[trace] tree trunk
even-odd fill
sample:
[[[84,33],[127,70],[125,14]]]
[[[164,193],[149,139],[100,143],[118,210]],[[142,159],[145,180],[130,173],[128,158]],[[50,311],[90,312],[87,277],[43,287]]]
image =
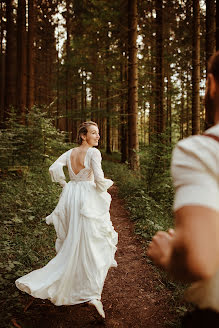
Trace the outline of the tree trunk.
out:
[[[14,85],[13,80],[14,82],[13,64],[12,66],[13,58],[13,52],[14,48],[13,41],[13,33],[14,29],[13,18],[13,2],[12,0],[8,0],[6,3],[6,45],[5,66],[5,97],[4,106],[3,123],[8,118],[9,110],[10,110],[10,106],[15,104]]]
[[[1,32],[0,33],[0,124],[1,124],[3,120],[4,110],[4,102],[5,84],[5,55],[3,51],[3,39],[4,33],[3,20],[1,20],[0,25]],[[3,5],[1,0],[0,5],[0,17],[4,18],[3,17]]]
[[[180,77],[181,83],[181,103],[180,120],[180,139],[183,139],[184,135],[184,130],[185,114],[184,116],[185,108],[185,102],[184,98],[185,94],[184,85],[184,77],[182,73],[181,75],[181,79]]]
[[[126,162],[128,158],[127,149],[127,126],[126,99],[127,98],[126,95],[125,90],[124,92],[126,85],[126,69],[124,61],[127,59],[122,56],[121,60],[120,69],[120,79],[123,92],[121,99],[120,112],[121,110],[120,117],[120,132],[121,136],[120,140],[121,160],[122,164]]]
[[[140,166],[138,153],[139,149],[138,140],[138,82],[137,59],[137,47],[136,43],[137,37],[137,0],[128,0],[128,127],[129,143],[128,141],[129,149],[129,158],[130,168],[133,170],[139,170],[139,166]]]
[[[219,0],[216,0],[216,51],[218,51],[219,49]],[[206,0],[207,3],[208,0]]]
[[[171,97],[172,89],[172,84],[171,80],[170,71],[171,69],[169,65],[168,64],[167,75],[167,117],[168,135],[168,140],[170,145],[172,141],[172,95]]]
[[[70,78],[69,74],[70,74],[69,70],[70,50],[70,34],[69,27],[70,29],[69,23],[70,25],[69,16],[69,1],[66,1],[66,31],[67,35],[66,42],[66,53],[65,72],[66,83],[65,90],[65,125],[66,137],[69,133],[69,83]],[[66,141],[70,140],[68,136]]]
[[[154,71],[153,69],[155,65],[154,62],[154,57],[152,54],[153,49],[153,45],[151,43],[151,47],[150,66],[150,75],[151,77],[149,86],[150,90],[149,105],[149,135],[148,140],[149,138],[149,143],[150,145],[152,141],[153,143],[155,132],[155,108],[154,104],[155,94],[155,80]]]
[[[84,113],[83,120],[86,121],[87,119],[87,75],[85,72],[84,81]]]
[[[18,0],[17,23],[17,79],[17,105],[18,113],[23,123],[25,122],[26,104],[26,88],[27,76],[26,69],[27,65],[26,56],[26,6],[26,0]]]
[[[207,75],[208,63],[209,59],[211,56],[215,51],[216,47],[215,46],[215,1],[213,0],[206,0],[206,35],[205,39],[206,43],[206,77]],[[213,125],[214,123],[214,118],[211,111],[210,112],[205,109],[205,128],[207,128]]]
[[[186,131],[185,135],[187,138],[190,134],[190,130],[191,112],[191,101],[190,103],[191,95],[191,84],[189,78],[190,73],[190,69],[188,67],[187,71],[186,80]]]
[[[193,40],[192,63],[192,68],[193,66],[192,73],[192,134],[199,134],[200,132],[200,86],[199,88],[200,80],[200,11],[199,0],[193,0]]]
[[[34,84],[35,86],[34,77],[34,50],[35,30],[35,25],[34,14],[35,10],[34,1],[36,0],[28,0],[28,32],[27,53],[27,107],[29,111],[34,105],[34,99],[35,101],[34,92]]]
[[[163,92],[164,88],[163,57],[163,10],[162,5],[163,7],[163,1],[161,0],[156,0],[156,89],[155,93],[156,115],[156,130],[158,141],[161,142],[162,135],[164,128],[164,117]]]
[[[60,76],[60,67],[59,52],[57,52],[57,62],[56,79],[56,98],[57,96],[56,105],[56,114],[55,125],[58,130],[59,128],[59,123],[60,107],[60,84],[59,80]]]
[[[109,98],[110,94],[109,85],[109,70],[107,66],[106,68],[106,77],[107,81],[106,86],[106,111],[107,115],[106,124],[106,152],[107,154],[111,154],[112,153],[111,148],[111,125],[110,108],[110,102]]]

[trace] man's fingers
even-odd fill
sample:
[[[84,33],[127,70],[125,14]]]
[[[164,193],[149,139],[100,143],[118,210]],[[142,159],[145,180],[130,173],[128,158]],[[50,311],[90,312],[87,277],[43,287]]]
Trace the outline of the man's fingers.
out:
[[[168,234],[173,237],[175,234],[175,230],[171,228],[168,230]]]
[[[154,240],[163,239],[167,239],[165,238],[169,239],[170,238],[170,234],[164,231],[158,231],[154,236],[152,239],[152,241]]]

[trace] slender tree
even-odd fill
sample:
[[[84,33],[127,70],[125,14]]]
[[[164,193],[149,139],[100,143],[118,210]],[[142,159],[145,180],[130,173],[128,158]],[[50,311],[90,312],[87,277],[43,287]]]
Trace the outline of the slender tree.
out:
[[[4,108],[4,97],[5,75],[5,53],[3,47],[3,42],[5,26],[4,27],[3,19],[1,19],[0,24],[0,122],[4,121],[3,120]],[[1,18],[5,17],[3,7],[3,3],[1,0],[0,5],[0,16]]]
[[[216,49],[218,52],[219,48],[219,0],[216,0]],[[207,3],[207,0],[206,1]]]
[[[69,132],[70,128],[69,130],[70,121],[69,123],[70,101],[70,97],[69,93],[70,85],[70,73],[69,69],[70,51],[70,28],[69,5],[69,1],[67,0],[66,3],[66,31],[67,35],[66,44],[66,68],[65,75],[66,80],[65,93],[65,128],[66,132]],[[82,94],[83,92],[83,83],[82,85]]]
[[[139,169],[139,163],[138,148],[139,150],[138,141],[138,79],[137,56],[137,47],[136,43],[137,37],[137,0],[128,0],[128,129],[129,143],[128,141],[129,149],[129,158],[130,168],[135,171]]]
[[[164,125],[164,110],[163,97],[164,81],[163,83],[164,78],[164,74],[163,69],[164,71],[163,62],[163,0],[156,0],[155,5],[156,3],[156,90],[155,94],[156,114],[156,130],[159,141],[163,141],[161,139],[161,134],[163,133]]]
[[[120,130],[121,136],[120,140],[121,158],[121,162],[124,163],[127,161],[128,157],[128,148],[127,127],[127,100],[126,102],[127,96],[125,90],[126,90],[127,80],[127,69],[126,56],[123,56],[123,52],[121,55],[120,73],[120,77],[122,89],[123,91],[121,99],[120,110]]]
[[[109,70],[107,66],[106,67],[106,77],[107,81],[106,86],[106,111],[107,115],[106,122],[106,151],[109,155],[110,154],[112,153],[111,148],[111,125],[110,108],[110,96],[109,79]]]
[[[199,0],[193,0],[193,39],[192,62],[192,135],[200,133],[200,86],[199,88],[200,82],[200,7]]]
[[[17,106],[18,112],[23,122],[25,121],[26,104],[27,78],[27,63],[26,59],[27,59],[26,53],[27,55],[26,48],[26,0],[18,0],[17,23],[17,97],[16,95],[17,101]]]
[[[14,81],[14,77],[13,66],[12,64],[14,59],[13,56],[14,45],[13,44],[13,34],[14,30],[13,17],[13,0],[8,0],[6,3],[6,52],[5,65],[6,69],[5,74],[5,100],[4,107],[3,122],[6,122],[5,121],[8,117],[9,110],[11,105],[15,105],[14,92],[15,94],[13,79]]]
[[[33,106],[35,101],[34,88],[35,84],[34,77],[34,57],[35,49],[34,45],[35,37],[35,0],[28,0],[28,27],[27,48],[27,108],[30,110]]]
[[[213,53],[214,53],[216,48],[215,43],[215,1],[213,0],[206,0],[206,74],[207,72],[208,61],[210,57]],[[205,119],[205,127],[207,128],[213,125],[214,123],[214,116],[213,118],[211,112],[208,112],[206,108]]]

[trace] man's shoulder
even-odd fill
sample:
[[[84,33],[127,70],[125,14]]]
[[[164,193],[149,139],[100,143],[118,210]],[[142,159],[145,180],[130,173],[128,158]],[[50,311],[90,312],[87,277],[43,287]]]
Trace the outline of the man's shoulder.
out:
[[[211,138],[203,135],[194,135],[179,141],[175,147],[173,151],[172,160],[172,166],[182,166],[182,162],[185,167],[198,167],[198,166],[207,168],[211,170],[215,171],[219,160],[219,142],[218,142]]]
[[[175,150],[179,149],[177,150],[187,151],[191,153],[199,153],[203,151],[211,152],[215,150],[215,144],[216,146],[217,142],[219,147],[219,142],[218,142],[214,139],[205,135],[193,135],[179,141],[178,142],[175,147]]]

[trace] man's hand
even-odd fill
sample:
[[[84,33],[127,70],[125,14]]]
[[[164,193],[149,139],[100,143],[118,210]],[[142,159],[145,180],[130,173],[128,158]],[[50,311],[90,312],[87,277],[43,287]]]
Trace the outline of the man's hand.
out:
[[[156,264],[167,270],[168,270],[168,265],[169,265],[172,252],[173,244],[173,240],[175,233],[173,229],[169,229],[169,231],[167,232],[161,231],[157,232],[155,236],[153,237],[151,242],[149,245],[147,253],[148,255],[153,261]]]

